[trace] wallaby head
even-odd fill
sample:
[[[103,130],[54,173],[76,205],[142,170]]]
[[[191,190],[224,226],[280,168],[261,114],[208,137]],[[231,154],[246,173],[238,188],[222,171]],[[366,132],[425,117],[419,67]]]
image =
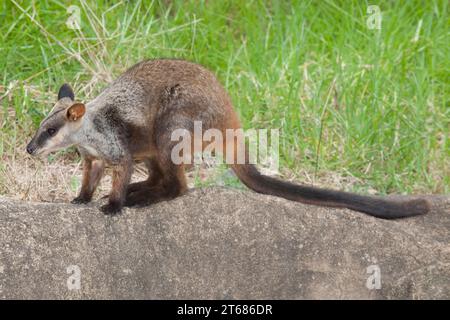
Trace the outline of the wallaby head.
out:
[[[47,154],[54,151],[71,146],[75,143],[72,137],[81,127],[86,109],[85,104],[74,101],[74,93],[72,89],[67,83],[61,86],[58,95],[58,100],[49,114],[41,123],[39,128],[34,136],[27,146],[26,151],[32,155],[36,155]]]

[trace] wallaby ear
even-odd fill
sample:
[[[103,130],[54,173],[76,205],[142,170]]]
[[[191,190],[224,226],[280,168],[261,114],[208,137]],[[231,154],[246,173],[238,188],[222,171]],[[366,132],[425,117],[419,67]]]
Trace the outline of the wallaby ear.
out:
[[[71,98],[69,99],[74,100],[74,93],[72,89],[69,84],[65,83],[66,84],[63,84],[59,90],[58,95],[58,100],[59,100],[66,97]]]
[[[75,121],[81,118],[84,114],[86,109],[84,104],[82,103],[75,103],[67,109],[67,111],[66,116],[69,121]]]

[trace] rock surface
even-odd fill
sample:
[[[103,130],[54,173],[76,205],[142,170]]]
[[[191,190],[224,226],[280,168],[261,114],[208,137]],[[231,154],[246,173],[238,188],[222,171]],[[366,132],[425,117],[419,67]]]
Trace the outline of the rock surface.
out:
[[[7,299],[117,299],[320,299],[330,298],[335,299],[450,299],[450,196],[433,197],[433,210],[430,215],[395,221],[381,220],[348,210],[324,208],[306,205],[250,192],[223,188],[194,189],[183,197],[142,209],[125,209],[122,215],[115,217],[105,217],[98,209],[99,203],[78,206],[60,203],[27,203],[0,198],[0,298]]]

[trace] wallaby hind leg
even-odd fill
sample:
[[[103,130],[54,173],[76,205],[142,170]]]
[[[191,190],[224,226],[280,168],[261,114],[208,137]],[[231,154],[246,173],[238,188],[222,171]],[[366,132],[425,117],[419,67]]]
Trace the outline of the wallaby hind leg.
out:
[[[141,184],[139,189],[127,195],[124,205],[128,207],[133,206],[144,206],[156,203],[165,200],[172,199],[184,193],[187,189],[183,165],[169,164],[164,171],[163,177],[160,183],[155,185]]]
[[[139,189],[133,192],[128,194],[125,202],[125,206],[143,206],[153,204],[165,200],[172,199],[184,193],[187,189],[187,185],[185,177],[184,164],[176,164],[172,161],[171,156],[172,147],[176,142],[168,140],[163,137],[159,137],[158,149],[159,155],[157,160],[157,164],[161,170],[161,177],[158,184],[141,184]]]
[[[129,184],[127,188],[127,197],[132,193],[138,191],[142,189],[147,189],[150,187],[155,186],[161,182],[163,175],[162,171],[156,158],[147,158],[144,162],[148,170],[148,177],[146,180],[134,183]]]

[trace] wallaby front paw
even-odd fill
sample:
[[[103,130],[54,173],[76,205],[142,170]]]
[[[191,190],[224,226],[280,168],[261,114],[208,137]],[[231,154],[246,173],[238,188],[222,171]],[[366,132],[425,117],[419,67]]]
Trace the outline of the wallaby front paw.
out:
[[[73,204],[85,204],[90,202],[90,199],[89,199],[82,197],[79,196],[75,198],[70,202]]]
[[[107,204],[100,207],[100,210],[106,215],[115,215],[120,213],[123,206],[118,203],[111,203],[111,202]]]

